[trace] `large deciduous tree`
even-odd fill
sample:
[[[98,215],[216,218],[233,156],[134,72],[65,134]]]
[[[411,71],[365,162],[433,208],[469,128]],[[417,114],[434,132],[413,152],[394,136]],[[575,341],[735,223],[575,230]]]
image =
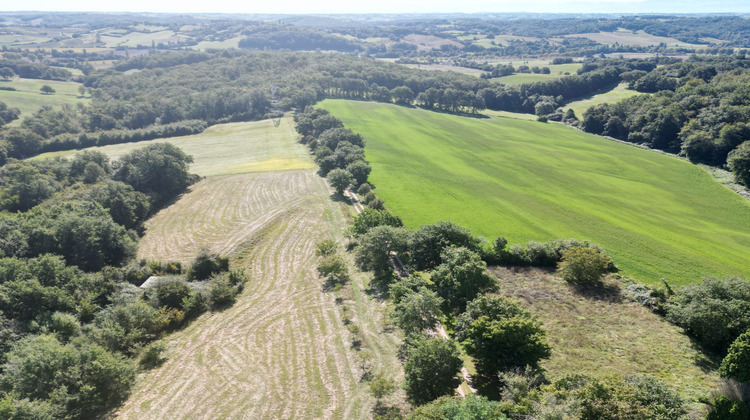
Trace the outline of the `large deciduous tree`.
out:
[[[538,366],[539,361],[550,356],[550,348],[546,341],[545,334],[540,322],[518,303],[497,295],[484,295],[469,303],[466,310],[458,319],[456,326],[456,336],[463,344],[469,354],[475,358],[478,372],[493,380],[498,372],[512,368],[529,366],[534,367]]]
[[[443,261],[432,273],[431,279],[435,284],[439,295],[443,299],[446,309],[459,313],[465,309],[467,303],[475,298],[481,293],[493,291],[497,288],[497,279],[486,272],[486,264],[477,253],[463,247],[456,248],[446,248],[441,257]]]
[[[426,403],[442,396],[452,394],[461,382],[458,377],[462,364],[458,350],[454,342],[450,340],[434,337],[425,337],[419,336],[409,340],[406,345],[406,362],[404,366],[405,378],[405,388],[411,400],[418,404]]]
[[[131,152],[125,155],[119,160],[114,163],[116,168],[113,178],[131,185],[137,191],[145,193],[151,197],[157,205],[161,205],[182,193],[196,180],[188,171],[188,165],[193,162],[192,156],[186,154],[175,146],[169,143],[157,143]]]

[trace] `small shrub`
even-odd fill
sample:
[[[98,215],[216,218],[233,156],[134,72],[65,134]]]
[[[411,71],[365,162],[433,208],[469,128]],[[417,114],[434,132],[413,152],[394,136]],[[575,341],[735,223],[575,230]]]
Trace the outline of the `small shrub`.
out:
[[[713,398],[710,409],[706,416],[706,420],[747,420],[750,416],[750,411],[744,402],[733,400],[723,395]]]
[[[725,358],[723,360],[719,369],[719,372],[721,376],[733,379],[739,382],[750,383],[750,331],[742,334],[732,343]]]
[[[357,196],[363,196],[367,194],[372,191],[372,186],[368,183],[362,183],[358,188],[356,192]]]
[[[377,210],[383,210],[385,209],[385,205],[383,200],[379,198],[376,197],[367,204],[369,208],[371,208]]]
[[[381,373],[376,374],[370,379],[369,388],[371,395],[377,399],[383,398],[389,395],[395,391],[396,387],[393,381],[383,374]]]
[[[558,266],[558,271],[562,275],[563,279],[569,283],[579,285],[591,285],[600,282],[601,278],[608,270],[610,263],[609,257],[605,254],[594,248],[575,247],[562,252],[562,260]]]
[[[80,324],[77,318],[73,314],[58,312],[52,314],[49,327],[51,331],[55,333],[64,341],[66,341],[79,333],[80,329]]]
[[[361,198],[361,201],[367,205],[371,202],[377,198],[374,193],[374,192],[371,191],[367,193]]]
[[[185,314],[186,318],[193,318],[197,316],[206,311],[207,307],[206,299],[204,295],[200,293],[193,293],[183,300],[182,305],[183,310]]]
[[[241,292],[242,289],[241,284],[237,285],[233,284],[228,273],[215,275],[207,282],[206,289],[209,305],[214,308],[218,308],[230,305],[234,303],[237,295]]]
[[[166,346],[162,342],[159,341],[148,344],[142,351],[139,361],[139,364],[143,367],[148,368],[152,368],[161,365],[167,359],[164,355],[166,350]]]
[[[336,253],[337,245],[335,241],[328,239],[329,240],[324,240],[316,244],[316,255],[320,257],[325,257]]]
[[[192,262],[189,270],[188,271],[188,279],[200,281],[208,279],[212,275],[228,270],[229,263],[228,259],[211,252],[207,249],[203,248]]]
[[[329,255],[321,259],[317,267],[319,275],[321,276],[337,282],[347,280],[349,275],[346,261],[340,255],[332,254],[334,255]]]
[[[181,281],[175,281],[158,288],[156,292],[158,301],[161,306],[165,306],[170,308],[183,309],[184,300],[188,298],[192,292],[186,284]]]

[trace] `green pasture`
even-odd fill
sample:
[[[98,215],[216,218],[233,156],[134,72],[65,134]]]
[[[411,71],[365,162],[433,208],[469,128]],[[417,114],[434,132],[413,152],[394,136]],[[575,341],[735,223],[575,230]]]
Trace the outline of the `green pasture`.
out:
[[[551,70],[549,74],[517,73],[507,76],[491,79],[496,82],[511,85],[517,85],[536,82],[553,80],[570,75],[575,75],[577,71],[582,65],[581,63],[573,63],[554,65],[550,65],[548,60],[537,60],[528,63],[519,61],[512,64],[516,69],[522,65],[527,65],[530,67],[538,66],[539,67],[547,67]]]
[[[321,105],[367,139],[366,154],[373,168],[370,179],[389,208],[402,217],[406,225],[412,228],[441,220],[451,220],[490,240],[502,235],[512,243],[569,238],[589,240],[604,247],[624,274],[652,284],[665,277],[673,286],[698,281],[704,276],[749,275],[750,271],[750,203],[714,181],[706,171],[685,161],[580,132],[561,125],[504,118],[469,118],[392,105],[328,99]]]
[[[271,120],[223,124],[210,127],[202,133],[194,135],[120,144],[89,148],[84,150],[96,150],[104,153],[114,160],[135,149],[159,142],[169,142],[179,147],[186,153],[193,156],[195,162],[190,166],[191,171],[202,176],[209,176],[282,170],[307,169],[315,167],[304,146],[296,142],[297,135],[291,118],[283,118],[278,128],[274,126]],[[76,150],[46,153],[32,159],[42,159],[60,156],[71,156],[80,152]]]
[[[27,79],[17,78],[9,81],[4,81],[0,80],[0,87],[11,87],[17,89],[13,91],[0,90],[0,102],[4,102],[9,107],[18,108],[21,112],[21,117],[13,124],[18,124],[22,118],[32,114],[42,107],[46,105],[55,107],[66,104],[74,105],[78,103],[88,104],[90,97],[83,98],[79,96],[78,88],[81,84],[73,82],[64,82],[47,80]],[[48,85],[55,89],[56,93],[49,95],[42,94],[39,89],[44,85]]]
[[[632,90],[627,90],[627,83],[621,83],[610,90],[596,93],[586,98],[577,101],[571,102],[564,106],[563,109],[573,109],[576,115],[580,119],[582,119],[583,112],[587,110],[590,107],[605,103],[614,103],[619,101],[642,93]]]

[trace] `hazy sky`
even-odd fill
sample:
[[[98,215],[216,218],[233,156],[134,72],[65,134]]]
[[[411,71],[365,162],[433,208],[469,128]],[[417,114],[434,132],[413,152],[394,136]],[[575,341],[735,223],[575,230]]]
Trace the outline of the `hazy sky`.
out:
[[[552,13],[730,13],[750,13],[750,0],[704,1],[686,0],[482,0],[463,1],[459,0],[384,0],[372,1],[350,0],[277,0],[266,1],[218,0],[159,0],[27,0],[22,1],[4,1],[5,5],[0,6],[1,11],[31,10],[50,11],[154,12],[203,13],[387,13],[523,12]]]

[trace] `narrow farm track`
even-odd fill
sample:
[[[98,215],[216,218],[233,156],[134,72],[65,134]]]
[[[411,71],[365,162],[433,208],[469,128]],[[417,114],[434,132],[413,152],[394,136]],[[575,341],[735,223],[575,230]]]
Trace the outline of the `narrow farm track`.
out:
[[[204,315],[186,328],[167,337],[169,359],[164,365],[140,376],[132,394],[117,414],[120,419],[313,418],[368,418],[372,400],[360,379],[362,374],[351,346],[349,333],[343,324],[341,311],[332,294],[321,292],[321,282],[315,275],[314,244],[322,239],[340,236],[343,223],[340,207],[330,200],[326,183],[311,170],[302,170],[225,176],[202,180],[191,192],[153,218],[141,243],[141,257],[189,261],[201,246],[229,255],[236,264],[244,268],[251,279],[234,306],[224,311]]]

